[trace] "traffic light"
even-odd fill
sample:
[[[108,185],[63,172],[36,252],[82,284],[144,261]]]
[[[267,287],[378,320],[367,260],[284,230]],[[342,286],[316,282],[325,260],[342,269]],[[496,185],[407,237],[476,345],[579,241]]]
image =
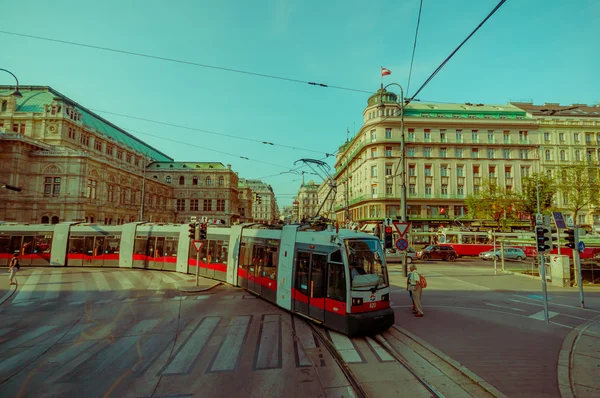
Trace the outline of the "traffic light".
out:
[[[262,200],[261,196],[257,195],[257,202],[258,204],[262,204]]]
[[[388,249],[389,248],[393,248],[393,232],[392,227],[388,226],[386,226],[384,232],[384,248]]]
[[[551,232],[549,228],[537,226],[536,229],[536,236],[537,248],[538,252],[543,252],[551,249]]]
[[[207,224],[201,224],[200,226],[199,235],[199,239],[202,240],[206,240],[207,238]]]
[[[565,230],[566,235],[567,233],[566,239],[568,243],[565,246],[572,249],[576,249],[577,248],[575,232],[576,233],[577,232],[573,229],[569,229]]]
[[[193,240],[196,239],[196,224],[194,223],[190,223],[189,225],[188,234],[189,238]]]

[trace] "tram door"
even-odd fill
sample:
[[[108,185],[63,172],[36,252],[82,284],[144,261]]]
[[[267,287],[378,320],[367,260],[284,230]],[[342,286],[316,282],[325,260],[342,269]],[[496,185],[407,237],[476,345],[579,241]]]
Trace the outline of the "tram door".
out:
[[[105,249],[105,242],[106,240],[104,236],[86,236],[84,239],[84,243],[83,262],[82,266],[103,266],[104,253]]]
[[[327,255],[298,251],[296,260],[295,287],[295,291],[294,307],[295,311],[308,316],[324,323],[325,308]]]
[[[217,259],[216,250],[216,242],[207,240],[204,244],[208,245],[206,252],[206,267],[202,267],[200,270],[200,274],[204,275],[211,278],[215,278],[215,264]]]
[[[260,295],[262,291],[262,269],[264,264],[265,250],[265,246],[253,246],[252,261],[249,272],[249,289],[256,293]]]
[[[165,237],[149,237],[147,243],[147,259],[146,268],[162,270],[164,261],[163,259],[163,255],[165,244]]]

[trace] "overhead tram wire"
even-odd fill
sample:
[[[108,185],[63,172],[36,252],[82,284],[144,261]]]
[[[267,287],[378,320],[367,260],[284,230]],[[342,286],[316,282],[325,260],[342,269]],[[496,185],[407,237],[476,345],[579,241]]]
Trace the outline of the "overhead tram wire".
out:
[[[401,105],[404,107],[414,100],[414,99],[424,88],[439,72],[445,65],[456,53],[483,25],[507,0],[501,0],[495,7],[483,20],[460,44],[438,67],[421,86],[410,98],[406,98],[405,103]],[[398,116],[398,114],[393,114],[384,118],[379,122],[382,122],[392,117]]]
[[[414,59],[415,54],[416,50],[418,33],[420,24],[423,1],[424,0],[420,0],[419,12],[418,15],[416,28],[413,47],[408,79],[406,90],[407,96],[408,96],[411,78]]]
[[[290,167],[277,164],[254,159],[248,157],[230,153],[211,148],[203,147],[198,145],[172,139],[163,137],[156,135],[139,131],[139,130],[124,128],[126,130],[160,139],[171,142],[185,145],[188,147],[193,147],[208,150],[212,152],[234,157],[241,159],[264,164],[281,168],[288,169]]]
[[[238,69],[229,68],[195,62],[160,56],[112,48],[52,38],[14,32],[0,30],[4,34],[41,40],[70,45],[112,52],[158,60],[182,64],[199,67],[218,70],[235,73],[244,74],[252,76],[280,80],[295,83],[306,84],[319,87],[364,93],[371,94],[371,91],[363,90],[308,81],[263,73],[246,71]]]
[[[101,110],[97,109],[89,108],[91,111],[102,113],[119,116],[136,120],[144,121],[167,126],[172,127],[201,132],[214,135],[242,140],[273,146],[316,153],[323,153],[328,157],[334,155],[329,153],[322,151],[282,144],[275,143],[258,139],[254,139],[236,135],[212,131],[166,122],[129,115],[108,111]]]

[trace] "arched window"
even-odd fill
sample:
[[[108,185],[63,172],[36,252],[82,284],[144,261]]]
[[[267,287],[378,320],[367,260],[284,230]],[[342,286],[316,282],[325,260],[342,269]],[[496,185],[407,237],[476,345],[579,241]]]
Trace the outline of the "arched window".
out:
[[[184,176],[180,176],[179,179],[179,185],[184,185],[185,183],[185,178]]]
[[[43,216],[41,220],[41,223],[44,224],[49,224],[49,217],[47,216]]]
[[[546,150],[545,153],[545,160],[550,160],[550,150]]]
[[[220,176],[218,181],[218,185],[222,186],[223,184],[224,186],[224,177],[222,176]]]
[[[57,216],[53,216],[51,222],[51,224],[58,224],[59,222],[59,217]]]
[[[208,176],[206,178],[206,185],[209,186],[210,186],[212,182],[211,183],[211,178],[212,177]]]
[[[198,177],[193,177],[192,184],[193,185],[198,185]]]

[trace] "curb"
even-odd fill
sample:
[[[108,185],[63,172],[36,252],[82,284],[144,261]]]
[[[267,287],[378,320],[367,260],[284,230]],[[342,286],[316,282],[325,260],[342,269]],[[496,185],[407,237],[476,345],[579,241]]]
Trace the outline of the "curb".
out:
[[[436,355],[453,367],[458,371],[462,373],[485,391],[497,398],[506,398],[508,397],[479,376],[455,360],[444,353],[410,332],[395,325],[392,328],[405,335]]]
[[[571,375],[574,361],[574,351],[581,336],[589,327],[600,319],[600,314],[581,324],[570,331],[563,341],[559,355],[557,369],[557,379],[560,393],[562,398],[573,398],[577,397],[575,383]]]
[[[192,294],[205,292],[211,290],[216,287],[222,285],[222,284],[223,283],[219,282],[207,287],[199,287],[201,286],[195,287],[191,287],[181,288],[179,289],[181,293],[186,294]]]
[[[9,291],[1,298],[0,299],[0,305],[4,304],[16,291],[18,287],[18,281],[16,285],[12,285],[10,286],[12,287],[14,286],[14,290],[13,288],[11,292],[11,290],[9,287]]]

